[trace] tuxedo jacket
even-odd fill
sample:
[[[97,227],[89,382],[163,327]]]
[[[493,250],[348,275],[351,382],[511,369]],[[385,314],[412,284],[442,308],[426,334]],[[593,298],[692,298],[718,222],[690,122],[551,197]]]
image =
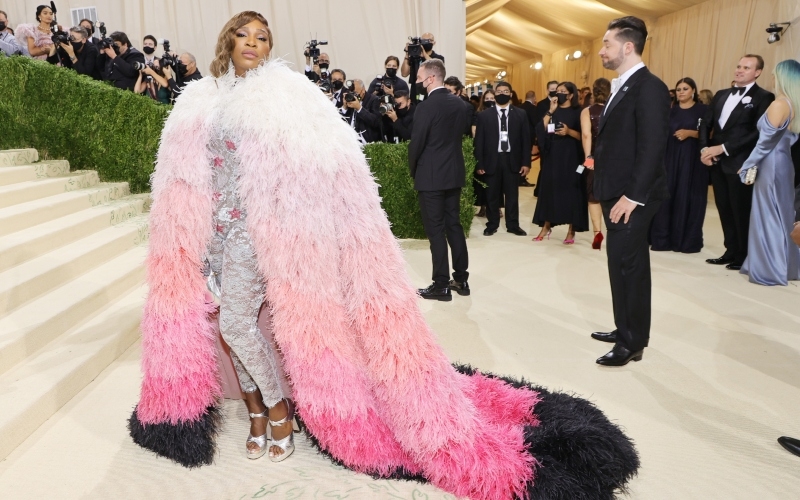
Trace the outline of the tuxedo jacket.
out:
[[[466,126],[466,115],[463,101],[444,88],[433,91],[423,102],[417,103],[408,155],[411,175],[414,179],[414,186],[417,191],[436,191],[463,187],[465,183],[465,167],[462,146],[463,133]]]
[[[645,67],[632,74],[607,106],[601,118],[594,151],[595,170],[594,175],[594,194],[599,201],[609,201],[625,195],[630,200],[644,204],[669,198],[664,163],[665,152],[669,134],[670,97],[667,86]]]
[[[500,126],[497,108],[490,108],[478,114],[474,144],[474,153],[477,161],[476,170],[483,170],[488,176],[496,172],[499,156],[498,148],[500,133]],[[531,167],[531,135],[527,114],[521,109],[512,105],[508,107],[507,122],[509,138],[510,168],[516,174],[522,166]]]
[[[774,99],[774,94],[754,84],[731,113],[723,128],[719,126],[719,119],[726,101],[733,89],[729,88],[721,90],[716,93],[706,114],[702,121],[699,136],[701,148],[717,145],[724,145],[727,155],[723,153],[719,158],[723,173],[736,174],[757,144],[759,133],[756,124]]]

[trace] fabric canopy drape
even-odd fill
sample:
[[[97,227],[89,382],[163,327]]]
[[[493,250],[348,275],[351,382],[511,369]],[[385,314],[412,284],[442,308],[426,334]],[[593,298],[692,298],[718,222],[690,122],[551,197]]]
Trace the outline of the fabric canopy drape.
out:
[[[268,19],[274,38],[273,56],[279,56],[291,62],[298,71],[303,71],[305,61],[302,53],[304,44],[313,38],[328,40],[329,45],[319,47],[330,55],[332,67],[344,69],[349,78],[360,78],[367,82],[383,71],[385,58],[391,54],[402,58],[407,37],[432,32],[436,38],[436,51],[446,57],[448,73],[465,78],[465,4],[460,0],[405,0],[383,1],[355,0],[56,0],[59,23],[67,29],[72,25],[70,9],[96,6],[99,20],[105,21],[110,33],[118,30],[126,33],[135,47],[141,49],[142,38],[149,33],[158,39],[167,38],[175,52],[190,52],[197,58],[199,70],[205,75],[212,59],[218,35],[222,27],[234,14],[246,10],[258,10]],[[41,0],[5,0],[0,8],[8,13],[12,28],[21,23],[34,23],[37,5],[48,3]]]

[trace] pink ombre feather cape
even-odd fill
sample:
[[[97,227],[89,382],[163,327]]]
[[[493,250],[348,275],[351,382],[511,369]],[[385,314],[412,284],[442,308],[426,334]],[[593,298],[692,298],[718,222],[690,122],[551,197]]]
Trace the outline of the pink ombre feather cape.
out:
[[[420,476],[454,495],[476,499],[524,498],[537,473],[537,462],[525,443],[525,430],[536,426],[537,392],[480,373],[462,374],[451,365],[419,309],[418,296],[408,278],[400,248],[381,205],[377,186],[356,136],[318,89],[280,60],[272,60],[238,80],[230,73],[218,79],[209,77],[188,86],[165,124],[153,180],[147,277],[150,288],[142,324],[144,374],[140,400],[129,425],[137,443],[191,467],[211,462],[221,394],[214,332],[201,269],[212,230],[212,161],[206,148],[211,134],[221,129],[234,140],[241,168],[238,190],[246,209],[259,269],[267,285],[264,300],[271,306],[275,337],[291,382],[299,415],[321,449],[354,470],[381,476]]]

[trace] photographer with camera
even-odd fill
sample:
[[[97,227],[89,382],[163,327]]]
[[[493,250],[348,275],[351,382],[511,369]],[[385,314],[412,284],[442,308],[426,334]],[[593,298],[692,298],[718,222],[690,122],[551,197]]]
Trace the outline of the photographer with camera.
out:
[[[419,37],[410,37],[404,50],[406,54],[401,67],[401,75],[404,77],[410,77],[408,81],[412,90],[416,89],[415,88],[418,69],[422,62],[434,59],[438,59],[444,64],[445,60],[444,56],[436,53],[433,48],[436,43],[433,33],[428,32]],[[412,94],[412,101],[416,103],[418,100],[418,94],[415,90]]]
[[[122,31],[112,32],[109,38],[102,39],[102,54],[100,58],[103,69],[103,79],[112,83],[117,88],[133,91],[141,69],[145,68],[144,54],[132,47],[128,36]]]
[[[169,83],[163,69],[160,65],[160,61],[156,57],[151,65],[146,66],[140,73],[135,86],[134,92],[145,95],[162,104],[170,104],[172,101],[172,93],[169,88]]]
[[[187,52],[182,53],[179,58],[175,58],[174,53],[167,53],[170,44],[165,40],[164,44],[165,54],[160,61],[161,66],[169,84],[169,88],[173,95],[173,101],[179,97],[185,87],[189,82],[202,79],[202,75],[197,68],[196,60],[195,56]]]
[[[366,92],[366,88],[362,80],[356,79],[345,82],[341,93],[343,105],[340,111],[344,119],[358,134],[363,144],[379,141],[380,137],[380,127],[381,117],[377,109],[380,103],[376,97]]]
[[[380,110],[385,110],[384,115],[384,141],[387,142],[397,143],[410,140],[412,132],[415,107],[412,103],[408,91],[398,90],[393,97],[393,104],[382,103]]]
[[[6,12],[0,10],[0,54],[8,56],[24,54],[19,44],[9,26]]]
[[[61,43],[59,49],[63,54],[61,61],[63,66],[74,70],[80,74],[86,75],[96,80],[103,80],[97,65],[97,60],[99,56],[99,51],[93,44],[87,41],[88,35],[83,28],[77,26],[70,29],[69,43]]]
[[[326,45],[329,43],[324,40],[312,40],[304,46],[305,66],[305,73],[306,77],[313,82],[317,83],[321,80],[329,80],[328,70],[330,67],[330,59],[328,53],[320,53],[319,45]]]
[[[330,97],[335,106],[341,110],[343,106],[343,93],[346,76],[345,72],[340,69],[333,69],[330,73],[330,87],[331,95]]]
[[[397,91],[401,90],[405,91],[409,90],[408,84],[397,75],[400,62],[396,56],[388,56],[385,61],[385,72],[383,76],[377,76],[370,84],[367,93],[379,96],[388,95],[392,95]]]

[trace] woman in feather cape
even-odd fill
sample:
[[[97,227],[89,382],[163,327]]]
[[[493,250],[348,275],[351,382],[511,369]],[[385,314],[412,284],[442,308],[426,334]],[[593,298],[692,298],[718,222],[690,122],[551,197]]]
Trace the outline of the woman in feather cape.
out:
[[[206,279],[201,272],[215,229],[213,170],[217,163],[208,146],[221,132],[234,139],[230,153],[239,165],[236,191],[247,214],[246,225],[283,367],[290,378],[296,410],[313,442],[332,459],[353,470],[385,478],[408,478],[429,482],[457,496],[475,499],[611,499],[639,469],[638,457],[631,441],[592,404],[579,398],[450,364],[418,307],[418,297],[407,276],[401,251],[382,209],[376,185],[354,131],[341,121],[333,106],[315,86],[280,60],[258,60],[251,71],[236,66],[248,49],[267,42],[239,37],[241,27],[267,23],[258,13],[245,12],[233,17],[222,31],[211,76],[187,86],[165,125],[152,184],[151,234],[147,265],[149,292],[142,323],[144,373],[140,400],[129,421],[132,438],[140,445],[191,468],[212,462],[215,436],[220,426],[220,387],[212,303],[208,299]]]

